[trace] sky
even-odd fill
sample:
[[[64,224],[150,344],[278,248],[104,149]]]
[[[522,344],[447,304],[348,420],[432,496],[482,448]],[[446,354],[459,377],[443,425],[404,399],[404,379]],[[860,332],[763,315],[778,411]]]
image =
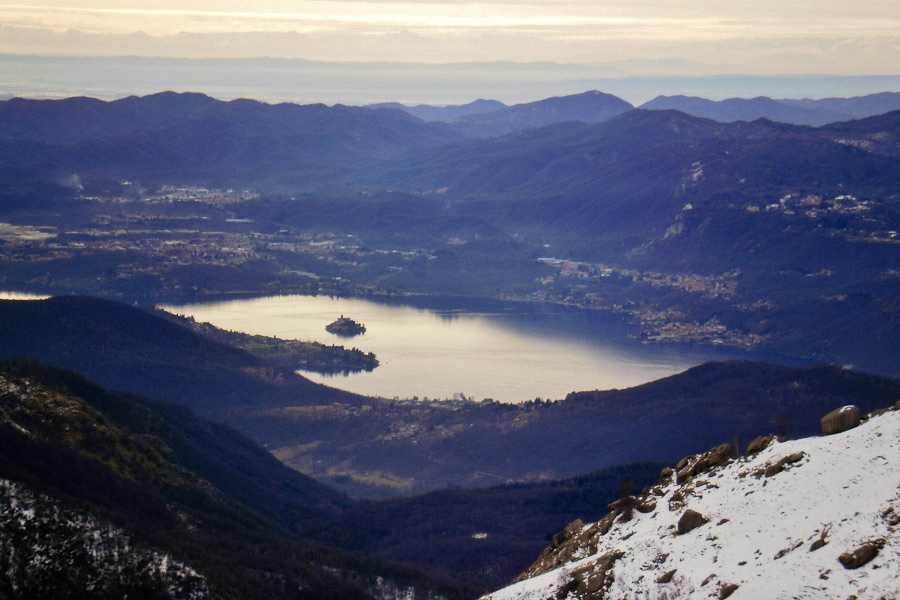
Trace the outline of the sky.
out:
[[[205,58],[273,57],[331,61],[381,61],[437,63],[491,61],[546,62],[605,65],[623,74],[702,75],[733,73],[772,74],[900,74],[900,2],[896,0],[759,0],[752,2],[709,0],[486,0],[430,0],[413,2],[401,0],[254,0],[131,0],[0,0],[0,53],[52,56],[136,56]]]

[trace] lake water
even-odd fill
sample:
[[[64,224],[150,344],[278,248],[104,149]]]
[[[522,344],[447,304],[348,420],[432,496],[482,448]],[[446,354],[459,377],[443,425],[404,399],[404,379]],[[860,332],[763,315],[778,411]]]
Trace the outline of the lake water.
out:
[[[462,396],[477,400],[488,398],[504,402],[522,402],[535,398],[558,399],[573,391],[629,387],[677,373],[702,362],[730,358],[754,358],[748,353],[730,349],[641,344],[629,336],[638,332],[613,315],[552,305],[445,299],[404,300],[404,304],[321,296],[280,296],[161,307],[230,330],[355,347],[376,353],[381,365],[372,372],[330,376],[300,371],[314,381],[356,393],[393,398],[448,398]],[[342,314],[364,324],[367,330],[360,336],[346,339],[326,332],[324,327]]]
[[[28,293],[9,291],[0,291],[0,300],[41,300],[49,298],[51,296]]]

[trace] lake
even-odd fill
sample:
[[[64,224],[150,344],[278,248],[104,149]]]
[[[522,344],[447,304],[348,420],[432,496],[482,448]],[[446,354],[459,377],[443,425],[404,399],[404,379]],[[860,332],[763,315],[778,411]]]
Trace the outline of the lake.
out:
[[[638,332],[615,315],[545,304],[511,303],[462,299],[406,299],[402,302],[320,296],[279,296],[162,307],[168,311],[189,316],[229,330],[354,347],[376,353],[381,365],[372,372],[343,375],[327,375],[298,371],[309,379],[352,392],[391,398],[491,398],[497,401],[518,403],[536,398],[558,399],[573,391],[630,387],[677,373],[704,361],[759,357],[737,349],[642,344],[632,337]],[[352,338],[342,338],[324,331],[326,325],[343,315],[365,324],[366,333]]]

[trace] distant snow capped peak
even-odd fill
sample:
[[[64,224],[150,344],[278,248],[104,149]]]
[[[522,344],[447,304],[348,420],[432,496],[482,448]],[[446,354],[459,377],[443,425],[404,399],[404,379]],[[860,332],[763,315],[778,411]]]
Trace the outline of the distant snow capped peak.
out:
[[[487,596],[486,600],[566,598],[625,599],[723,598],[744,599],[777,598],[842,598],[875,599],[900,597],[900,445],[900,410],[888,411],[840,434],[769,444],[758,452],[739,458],[730,457],[729,445],[679,463],[679,470],[665,470],[663,479],[644,496],[617,501],[603,520],[586,526],[576,521],[554,539],[554,543],[516,584]]]

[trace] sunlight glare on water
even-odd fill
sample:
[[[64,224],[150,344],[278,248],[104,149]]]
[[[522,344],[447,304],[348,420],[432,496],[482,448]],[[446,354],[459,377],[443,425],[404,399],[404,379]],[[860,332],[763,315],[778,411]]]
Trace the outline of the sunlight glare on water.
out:
[[[312,380],[352,392],[389,398],[449,398],[460,395],[477,400],[488,398],[504,402],[522,402],[535,398],[558,399],[573,391],[629,387],[670,375],[707,360],[727,357],[724,350],[644,345],[624,335],[631,330],[613,316],[578,310],[456,300],[456,305],[426,308],[323,296],[279,296],[242,300],[164,307],[167,311],[190,316],[228,330],[355,347],[376,354],[381,365],[372,372],[332,376],[301,372]],[[324,327],[342,314],[364,324],[367,330],[360,336],[346,339],[326,332]]]

